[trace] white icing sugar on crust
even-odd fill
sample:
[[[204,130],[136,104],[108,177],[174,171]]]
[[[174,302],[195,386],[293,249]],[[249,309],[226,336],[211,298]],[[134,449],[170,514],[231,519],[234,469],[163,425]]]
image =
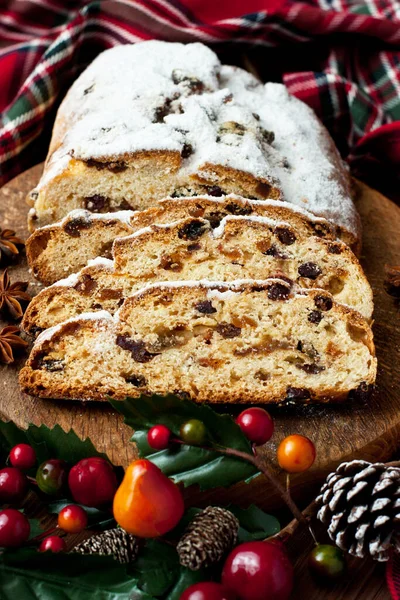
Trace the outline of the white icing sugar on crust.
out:
[[[113,317],[109,312],[105,311],[97,311],[99,312],[87,313],[83,313],[77,316],[71,318],[45,330],[38,336],[34,343],[33,348],[46,341],[51,339],[53,336],[55,334],[68,323],[78,322],[84,320],[92,320],[100,322],[110,322],[115,321]]]
[[[287,222],[281,220],[277,220],[271,219],[267,217],[256,216],[236,215],[226,215],[221,221],[218,227],[214,228],[212,232],[213,238],[218,238],[223,236],[226,225],[228,221],[239,221],[243,220],[260,223],[269,226],[274,227],[279,226],[283,226],[291,228],[291,225]]]
[[[251,108],[260,117],[260,121],[267,130],[273,131],[275,137],[272,146],[277,150],[278,154],[286,159],[284,163],[280,160],[273,164],[273,170],[280,183],[284,199],[293,203],[350,230],[355,233],[359,231],[359,218],[351,199],[348,174],[333,141],[311,108],[290,94],[284,85],[273,83],[262,84],[256,81],[252,75],[241,69],[229,66],[221,66],[221,76],[222,84],[227,86],[233,94],[236,102]]]
[[[126,160],[139,151],[171,151],[182,155],[181,173],[189,175],[206,175],[211,180],[212,165],[236,169],[271,183],[281,190],[282,199],[324,217],[354,234],[359,234],[358,216],[351,200],[346,171],[330,137],[311,109],[288,93],[283,85],[269,83],[263,86],[250,74],[238,68],[221,65],[216,55],[202,43],[186,44],[148,41],[130,45],[119,46],[101,53],[73,85],[57,116],[65,122],[64,135],[61,143],[50,157],[38,189],[42,188],[68,167],[71,157],[82,160]]]

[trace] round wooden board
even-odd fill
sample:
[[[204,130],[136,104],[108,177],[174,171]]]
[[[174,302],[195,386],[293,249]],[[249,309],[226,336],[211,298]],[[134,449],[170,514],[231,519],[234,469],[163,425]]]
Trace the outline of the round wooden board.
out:
[[[280,409],[276,407],[272,409],[276,424],[276,435],[264,451],[272,458],[277,444],[286,434],[299,433],[309,436],[316,445],[318,458],[313,468],[306,474],[292,477],[293,496],[311,497],[323,477],[341,461],[356,457],[373,460],[385,460],[394,452],[400,432],[400,330],[399,309],[394,300],[385,293],[383,286],[385,264],[400,264],[400,209],[385,197],[361,183],[355,182],[358,206],[364,226],[362,262],[374,291],[376,307],[374,329],[379,365],[377,388],[368,405],[353,404],[296,407]],[[57,422],[66,430],[72,427],[82,437],[89,436],[100,451],[105,451],[116,464],[126,465],[135,455],[135,448],[129,441],[132,431],[122,423],[122,419],[107,404],[54,401],[35,399],[21,393],[18,386],[18,371],[23,361],[10,367],[0,366],[0,410],[2,419],[13,419],[20,427],[31,423],[53,426]],[[26,193],[38,182],[42,167],[38,165],[10,182],[0,190],[0,227],[15,229],[24,239],[28,235],[26,224],[27,206],[25,202]],[[217,490],[201,494],[196,490],[189,490],[189,502],[202,504],[216,499],[220,502],[233,501],[244,504],[255,502],[263,508],[275,508],[279,502],[267,483],[260,478],[248,485],[240,484],[229,490]],[[28,273],[27,264],[23,261],[11,269],[12,279],[31,280],[31,293],[37,293],[39,287]]]

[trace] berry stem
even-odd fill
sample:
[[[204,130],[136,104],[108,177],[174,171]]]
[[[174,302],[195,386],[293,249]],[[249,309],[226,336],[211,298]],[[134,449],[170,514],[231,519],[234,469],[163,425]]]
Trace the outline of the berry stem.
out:
[[[30,483],[31,483],[36,486],[38,485],[36,479],[36,478],[26,475],[26,477]]]
[[[44,532],[43,532],[30,540],[29,539],[29,544],[35,543],[41,541],[42,539],[51,535],[60,529],[59,528],[58,526],[55,526]]]
[[[252,455],[232,448],[226,448],[221,446],[209,447],[200,445],[202,446],[196,446],[208,451],[217,452],[229,456],[233,456],[253,464],[269,481],[271,483],[294,516],[297,521],[305,525],[309,531],[315,543],[317,543],[317,541],[314,533],[310,526],[308,521],[292,499],[290,494],[285,489],[273,473],[269,469],[262,458],[259,457],[256,453]],[[175,443],[184,444],[184,442],[174,437],[171,441]]]

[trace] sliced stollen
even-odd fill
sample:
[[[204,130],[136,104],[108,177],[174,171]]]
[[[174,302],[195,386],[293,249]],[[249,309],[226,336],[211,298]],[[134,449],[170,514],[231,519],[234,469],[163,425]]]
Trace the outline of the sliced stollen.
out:
[[[296,231],[289,223],[258,216],[231,216],[223,217],[217,229],[212,229],[210,221],[201,218],[189,217],[167,224],[149,226],[114,242],[114,261],[97,258],[79,272],[43,290],[32,300],[25,313],[22,326],[25,332],[34,335],[71,317],[96,310],[106,310],[114,314],[124,299],[143,286],[156,282],[182,280],[203,280],[232,281],[240,279],[261,279],[279,276],[306,288],[320,288],[329,291],[337,301],[351,306],[370,320],[373,309],[372,291],[358,261],[350,249],[343,242],[326,240]]]
[[[360,314],[335,302],[330,294],[319,290],[297,290],[281,279],[261,282],[210,283],[180,282],[153,285],[128,298],[114,317],[106,312],[84,314],[48,330],[40,335],[20,376],[21,390],[32,395],[56,399],[105,400],[109,397],[120,399],[141,394],[174,392],[184,394],[199,402],[218,402],[269,403],[286,399],[302,402],[332,402],[346,399],[350,391],[373,383],[377,373],[372,331]]]
[[[26,243],[26,253],[29,266],[34,276],[44,284],[49,285],[83,268],[89,261],[99,256],[109,258],[111,254],[112,244],[116,238],[132,234],[134,230],[130,223],[133,213],[132,211],[122,211],[114,213],[97,214],[84,210],[75,210],[70,213],[59,223],[43,227],[35,231],[28,239]]]
[[[71,87],[58,112],[43,176],[29,197],[33,208],[30,214],[30,229],[56,222],[73,209],[84,208],[96,212],[147,208],[161,198],[216,193],[223,195],[231,192],[255,199],[280,198],[327,218],[339,227],[346,242],[355,243],[359,237],[359,220],[351,198],[348,174],[330,137],[311,109],[288,93],[283,85],[269,83],[264,86],[255,78],[241,69],[221,65],[216,55],[204,45],[148,41],[113,48],[100,54]]]
[[[122,237],[154,223],[166,223],[190,216],[202,217],[210,221],[213,227],[218,225],[222,218],[230,214],[239,215],[256,215],[288,221],[294,229],[302,234],[313,234],[326,239],[335,239],[337,232],[335,227],[322,218],[315,217],[307,211],[285,202],[269,200],[264,201],[248,200],[236,195],[229,195],[218,198],[207,196],[192,198],[166,199],[159,201],[155,207],[142,211],[124,211],[116,213],[95,214],[85,210],[74,210],[58,223],[37,229],[26,242],[26,252],[29,265],[35,277],[45,284],[50,285],[63,278],[78,271],[86,265],[88,261],[99,256],[109,258],[112,241],[117,237]]]

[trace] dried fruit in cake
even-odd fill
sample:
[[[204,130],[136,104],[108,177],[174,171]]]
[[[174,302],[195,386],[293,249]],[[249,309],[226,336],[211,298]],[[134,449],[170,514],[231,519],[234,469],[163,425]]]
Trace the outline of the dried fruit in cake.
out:
[[[21,370],[20,381],[23,390],[33,395],[54,398],[72,398],[106,400],[110,396],[119,399],[144,393],[165,393],[174,390],[188,395],[200,402],[235,402],[254,403],[277,402],[286,399],[297,402],[344,400],[351,390],[375,382],[376,362],[371,328],[359,313],[338,304],[324,291],[324,318],[318,323],[311,322],[308,317],[320,302],[320,290],[301,290],[284,281],[278,282],[287,293],[271,297],[270,289],[277,284],[277,279],[254,283],[211,283],[186,282],[158,284],[144,289],[125,300],[116,319],[106,312],[84,314],[44,332],[37,340],[25,368]],[[216,312],[205,314],[197,310],[198,304],[210,301]],[[224,336],[227,324],[235,327],[235,335]]]

